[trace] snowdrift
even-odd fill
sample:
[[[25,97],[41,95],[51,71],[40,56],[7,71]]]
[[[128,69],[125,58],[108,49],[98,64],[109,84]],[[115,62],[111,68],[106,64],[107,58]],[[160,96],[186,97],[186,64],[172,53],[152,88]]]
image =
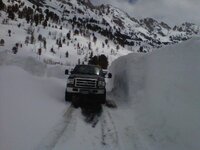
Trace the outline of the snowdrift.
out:
[[[199,150],[200,146],[199,140],[200,138],[200,122],[199,118],[200,114],[200,91],[199,93],[200,85],[200,51],[199,47],[200,43],[200,38],[196,37],[186,42],[160,49],[150,54],[145,55],[131,54],[120,58],[113,62],[109,70],[113,73],[113,78],[108,85],[108,89],[114,94],[117,102],[128,106],[127,108],[132,109],[131,114],[127,114],[127,116],[132,115],[131,119],[134,119],[135,128],[140,137],[143,141],[143,148],[157,150]]]
[[[63,103],[64,92],[65,88],[65,82],[61,79],[42,77],[34,76],[19,67],[15,66],[7,66],[3,65],[5,66],[0,66],[0,150],[23,150],[34,149],[40,141],[49,131],[54,125],[62,116],[62,112],[66,107]]]
[[[62,118],[62,113],[66,106],[64,103],[64,96],[66,80],[66,76],[64,74],[64,67],[60,66],[49,66],[41,62],[37,59],[33,57],[29,56],[21,56],[15,55],[2,51],[0,54],[0,149],[3,150],[8,150],[6,149],[15,150],[13,149],[19,150],[34,149],[41,140],[49,131],[60,118]]]
[[[42,76],[53,77],[62,79],[66,79],[66,74],[65,76],[64,71],[66,68],[65,66],[57,65],[48,65],[39,60],[37,57],[22,55],[15,55],[10,53],[6,51],[1,51],[0,54],[0,66],[2,65],[11,66],[15,66],[19,67],[33,75],[38,76]]]

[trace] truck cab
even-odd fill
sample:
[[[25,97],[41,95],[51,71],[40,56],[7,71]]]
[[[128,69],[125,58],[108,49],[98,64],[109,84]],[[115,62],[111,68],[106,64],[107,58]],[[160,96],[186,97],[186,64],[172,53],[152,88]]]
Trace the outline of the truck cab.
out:
[[[107,72],[103,71],[101,67],[96,65],[76,65],[74,69],[70,72],[70,75],[68,70],[65,71],[65,74],[69,74],[69,76],[67,82],[65,93],[65,100],[67,101],[71,101],[72,103],[75,107],[79,107],[82,103],[90,102],[100,104],[104,104],[106,100],[106,90],[105,85],[106,87],[105,77],[111,78],[113,76],[109,73],[107,76]]]

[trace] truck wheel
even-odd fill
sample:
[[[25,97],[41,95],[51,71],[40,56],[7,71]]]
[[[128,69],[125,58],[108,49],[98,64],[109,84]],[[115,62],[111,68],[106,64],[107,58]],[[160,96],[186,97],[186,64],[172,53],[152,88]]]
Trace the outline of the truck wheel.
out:
[[[102,104],[105,104],[106,100],[106,91],[102,96]]]
[[[71,94],[66,91],[65,94],[65,99],[66,103],[67,101],[71,101],[72,97],[72,94]]]
[[[80,105],[80,101],[78,96],[74,95],[72,97],[72,106],[73,104],[74,108],[78,108]]]

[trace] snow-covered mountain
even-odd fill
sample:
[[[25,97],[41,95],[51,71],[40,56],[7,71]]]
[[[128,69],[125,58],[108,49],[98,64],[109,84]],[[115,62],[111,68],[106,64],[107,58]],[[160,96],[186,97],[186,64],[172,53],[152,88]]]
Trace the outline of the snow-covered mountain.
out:
[[[2,0],[8,5],[15,4],[20,2],[24,2],[28,6],[35,10],[30,18],[35,21],[34,19],[35,13],[44,14],[43,18],[53,12],[55,16],[60,18],[52,20],[57,23],[61,25],[65,28],[65,24],[72,25],[73,29],[76,29],[81,32],[86,32],[86,30],[92,34],[94,33],[102,35],[105,38],[107,38],[114,42],[116,45],[120,45],[132,51],[139,52],[147,52],[152,51],[153,48],[158,48],[163,46],[172,44],[186,40],[190,38],[195,34],[199,34],[199,27],[194,24],[190,23],[185,23],[180,26],[171,27],[163,22],[159,22],[152,18],[147,18],[139,20],[135,18],[130,17],[127,13],[121,10],[110,5],[105,5],[95,6],[88,0],[54,0],[56,1],[46,0],[41,1],[33,0],[27,0],[15,1],[8,3],[7,0]],[[46,19],[49,24],[49,18],[46,18]]]
[[[63,18],[67,20],[72,20],[72,22],[77,25],[81,24],[88,29],[92,30],[99,33],[120,44],[120,45],[129,47],[132,50],[139,51],[137,50],[146,51],[150,51],[154,48],[163,47],[161,46],[179,42],[185,40],[190,39],[191,35],[198,34],[200,30],[187,30],[188,27],[185,28],[185,30],[176,30],[163,22],[159,22],[151,18],[147,18],[139,20],[135,18],[130,17],[127,13],[121,10],[110,5],[93,6],[89,1],[79,1],[73,0],[75,1],[69,1],[64,5],[63,5],[65,13],[63,14]],[[74,16],[77,19],[73,21]]]
[[[186,23],[172,27],[163,22],[159,22],[151,18],[140,19],[132,18],[124,12],[110,5],[95,6],[88,0],[4,0],[0,0],[0,127],[0,150],[47,150],[51,149],[62,150],[68,149],[73,150],[79,149],[88,150],[114,150],[119,149],[134,150],[199,150],[200,145],[199,141],[200,137],[199,130],[200,125],[199,116],[200,112],[199,97],[200,82],[199,77],[200,54],[199,47],[200,41],[198,37],[179,44],[171,45],[172,44],[186,40],[199,33],[199,27],[191,23]],[[64,101],[64,96],[66,83],[65,68],[72,68],[78,63],[87,63],[91,56],[105,54],[109,61],[109,70],[113,75],[112,79],[107,82],[108,100],[114,101],[117,105],[117,109],[111,109],[103,105],[102,112],[98,114],[97,122],[95,126],[85,121],[85,117],[80,109],[74,109],[69,103]],[[170,45],[148,54],[137,53],[151,51],[155,48],[164,46]],[[132,52],[136,53],[123,56]]]
[[[194,24],[195,23],[190,23],[186,22],[182,24],[177,26],[174,26],[173,30],[180,31],[181,32],[185,32],[189,35],[198,34],[200,31],[200,27]]]
[[[138,20],[129,16],[127,13],[111,5],[105,5],[95,6],[88,0],[44,0],[40,1],[34,0],[0,0],[0,7],[1,14],[0,21],[1,39],[5,43],[1,44],[1,50],[6,50],[11,52],[17,47],[18,55],[24,55],[24,54],[37,57],[39,53],[41,58],[40,60],[48,64],[58,64],[68,66],[73,66],[78,63],[88,63],[89,59],[93,56],[105,55],[108,59],[109,64],[118,57],[125,55],[131,52],[150,52],[154,49],[184,41],[199,33],[199,26],[192,23],[185,23],[172,27],[163,22],[159,22],[152,18],[146,18]]]
[[[108,59],[110,64],[116,58],[126,54],[130,53],[130,51],[104,36],[85,27],[81,27],[73,23],[74,17],[71,16],[72,19],[66,20],[62,17],[66,12],[63,5],[69,6],[66,1],[41,1],[36,7],[37,1],[6,1],[4,0],[1,9],[0,25],[1,35],[0,39],[1,41],[0,50],[5,51],[12,52],[17,50],[17,54],[21,56],[30,56],[37,57],[42,61],[48,64],[58,64],[72,67],[78,63],[88,63],[88,61],[92,56],[99,55],[105,55]],[[75,7],[77,1],[73,1],[73,7]],[[78,4],[81,6],[85,6],[84,4]],[[90,10],[88,7],[88,11]]]

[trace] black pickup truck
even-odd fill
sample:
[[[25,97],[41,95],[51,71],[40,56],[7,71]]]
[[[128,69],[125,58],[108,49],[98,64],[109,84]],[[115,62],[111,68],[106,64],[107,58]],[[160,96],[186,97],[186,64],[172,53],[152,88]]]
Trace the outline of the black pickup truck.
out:
[[[112,77],[112,74],[110,73],[107,74],[107,72],[103,71],[102,68],[96,65],[76,65],[74,69],[71,71],[69,76],[67,82],[65,93],[65,100],[67,101],[71,101],[73,106],[75,107],[79,107],[80,105],[84,103],[89,102],[100,104],[104,104],[106,100],[106,90],[105,85],[106,87],[105,77],[110,78]],[[66,69],[65,74],[68,75],[69,73],[68,69],[67,71]]]

